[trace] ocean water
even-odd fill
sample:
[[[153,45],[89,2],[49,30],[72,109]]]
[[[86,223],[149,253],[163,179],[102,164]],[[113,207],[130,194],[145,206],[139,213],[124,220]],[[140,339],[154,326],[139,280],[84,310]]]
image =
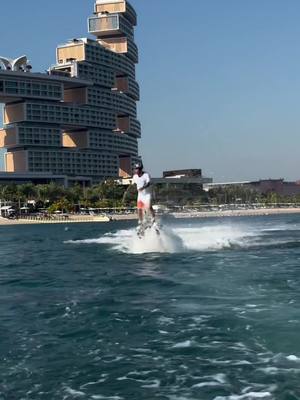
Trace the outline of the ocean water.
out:
[[[102,224],[50,225],[0,227],[0,400],[67,400],[71,399],[110,400],[238,400],[263,399],[293,400],[300,399],[300,215],[245,218],[165,221],[160,237],[150,231],[143,241],[136,238],[133,222]]]

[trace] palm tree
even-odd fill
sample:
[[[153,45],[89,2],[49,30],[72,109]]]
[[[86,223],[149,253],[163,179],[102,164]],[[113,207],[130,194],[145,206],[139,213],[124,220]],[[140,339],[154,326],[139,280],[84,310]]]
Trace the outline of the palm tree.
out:
[[[32,200],[36,200],[37,198],[37,190],[36,186],[31,183],[27,183],[27,184],[20,185],[17,187],[19,198],[25,201]]]
[[[0,186],[0,198],[5,201],[10,201],[14,202],[18,200],[18,190],[16,185],[14,184],[10,184],[8,185]]]
[[[66,192],[66,191],[63,186],[58,185],[52,182],[50,184],[46,185],[38,185],[36,186],[38,198],[38,200],[44,203],[52,203],[57,200],[65,196]]]

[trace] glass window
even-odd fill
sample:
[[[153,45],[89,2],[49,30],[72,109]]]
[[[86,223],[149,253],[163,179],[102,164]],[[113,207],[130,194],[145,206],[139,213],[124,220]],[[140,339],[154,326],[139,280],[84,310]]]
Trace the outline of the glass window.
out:
[[[6,81],[6,85],[7,89],[8,87],[10,88],[14,88],[18,87],[18,83],[14,81]]]
[[[17,94],[18,92],[17,88],[7,88],[6,91],[7,93],[12,94]]]

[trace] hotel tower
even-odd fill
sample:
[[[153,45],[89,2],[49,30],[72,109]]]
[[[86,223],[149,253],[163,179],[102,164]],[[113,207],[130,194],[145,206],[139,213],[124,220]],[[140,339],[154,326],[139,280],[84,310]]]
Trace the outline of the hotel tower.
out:
[[[56,48],[57,63],[45,73],[32,73],[26,56],[13,60],[4,57],[0,57],[0,102],[4,104],[4,126],[0,133],[0,146],[7,149],[5,156],[5,169],[7,176],[29,178],[34,181],[62,181],[66,184],[74,182],[96,183],[108,177],[127,177],[131,175],[132,165],[138,158],[138,140],[141,135],[141,128],[137,117],[136,104],[139,99],[139,88],[135,75],[135,67],[138,61],[138,50],[134,40],[134,27],[137,21],[136,12],[127,0],[96,0],[94,15],[88,19],[88,30],[96,39],[80,38],[71,40]]]

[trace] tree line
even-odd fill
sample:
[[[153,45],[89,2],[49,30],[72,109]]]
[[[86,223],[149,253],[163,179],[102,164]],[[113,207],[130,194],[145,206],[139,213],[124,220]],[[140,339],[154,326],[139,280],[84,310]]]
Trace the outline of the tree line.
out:
[[[126,186],[118,184],[115,180],[108,180],[97,185],[90,187],[84,188],[78,185],[67,188],[54,183],[39,185],[28,183],[20,185],[12,184],[4,185],[0,185],[0,200],[3,202],[11,202],[15,204],[17,208],[28,204],[34,210],[46,208],[51,212],[58,210],[64,210],[68,212],[74,212],[79,210],[79,208],[124,208],[135,207],[137,194],[135,185]],[[300,203],[300,195],[290,196],[283,196],[273,192],[262,194],[249,187],[234,185],[230,185],[225,187],[214,188],[207,192],[202,190],[195,192],[187,190],[169,187],[154,188],[154,202],[169,205],[193,205],[195,206],[203,204],[211,205],[230,204],[250,204],[259,203],[264,204],[295,203]]]
[[[128,187],[120,185],[113,180],[111,180],[86,188],[77,185],[67,188],[55,183],[34,185],[30,183],[19,185],[14,184],[0,185],[0,200],[3,202],[11,202],[20,208],[27,204],[32,210],[47,209],[51,212],[59,210],[63,210],[67,212],[74,212],[81,208],[110,208],[131,207],[135,205],[135,187],[131,186]]]
[[[214,188],[210,190],[208,195],[210,203],[219,204],[236,204],[240,203],[245,204],[263,204],[267,205],[271,204],[275,204],[300,203],[300,194],[296,195],[282,195],[273,191],[267,191],[266,193],[262,193],[252,188],[246,186],[240,185],[231,185],[224,187]]]

